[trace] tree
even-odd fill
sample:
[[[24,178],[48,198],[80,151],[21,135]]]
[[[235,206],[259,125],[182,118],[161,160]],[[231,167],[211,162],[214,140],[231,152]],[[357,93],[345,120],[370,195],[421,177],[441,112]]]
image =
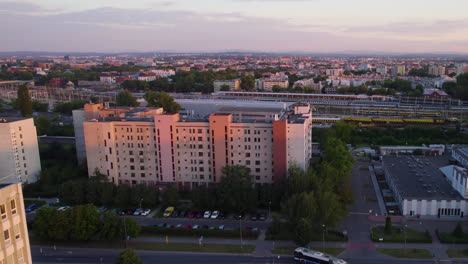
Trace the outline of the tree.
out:
[[[127,248],[129,249],[125,249],[119,256],[119,257],[116,262],[118,264],[143,264],[143,261],[141,261],[140,257],[135,253],[133,249]]]
[[[254,89],[255,87],[255,80],[253,76],[244,74],[244,75],[241,76],[241,89],[245,91],[250,91]]]
[[[256,192],[254,186],[253,179],[250,173],[250,169],[244,166],[238,165],[232,166],[227,166],[222,169],[223,176],[219,185],[220,199],[226,208],[233,210],[237,212],[244,212],[247,210],[252,210],[256,208],[257,197]]]
[[[35,119],[35,125],[37,130],[37,134],[40,135],[44,135],[48,133],[48,132],[51,128],[51,121],[44,115],[42,115]]]
[[[300,246],[305,246],[310,242],[312,238],[312,234],[313,230],[312,231],[311,219],[301,218],[298,224],[295,229],[295,242]]]
[[[463,237],[464,234],[463,229],[460,222],[458,222],[455,228],[452,233],[452,235],[459,238]]]
[[[89,205],[79,205],[75,207],[72,211],[71,218],[71,230],[70,235],[72,239],[77,240],[90,240],[93,235],[98,231],[98,227],[100,223],[99,214],[96,207],[92,205],[88,204]]]
[[[162,107],[166,113],[176,113],[180,111],[181,110],[181,106],[177,103],[175,102],[173,97],[168,94],[164,92],[156,92],[150,91],[146,93],[145,92],[144,98],[147,102],[149,107]]]
[[[389,235],[392,234],[392,225],[391,218],[392,217],[388,216],[387,215],[384,229],[385,234]]]
[[[105,240],[121,240],[126,239],[126,235],[130,237],[137,237],[142,227],[136,224],[135,220],[129,218],[125,218],[119,217],[116,213],[110,212],[105,212],[102,217],[102,224],[99,233],[99,238]]]
[[[179,195],[177,189],[171,186],[170,185],[165,191],[162,196],[162,204],[165,206],[177,206],[179,202]]]
[[[120,91],[116,98],[116,105],[119,106],[123,106],[134,107],[139,105],[136,98],[132,96],[130,92],[126,90]]]
[[[26,117],[31,117],[33,112],[31,99],[29,93],[28,87],[26,85],[22,85],[18,87],[17,96],[17,101],[16,101],[18,108],[23,116]]]
[[[43,103],[38,100],[32,100],[32,107],[33,111],[38,112],[47,112],[49,104],[47,103]]]

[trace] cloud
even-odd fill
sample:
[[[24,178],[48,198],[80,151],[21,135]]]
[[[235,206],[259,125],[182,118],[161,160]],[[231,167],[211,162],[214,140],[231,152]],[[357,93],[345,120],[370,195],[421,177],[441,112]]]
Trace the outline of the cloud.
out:
[[[19,12],[23,13],[30,12],[37,12],[45,10],[40,6],[36,4],[31,3],[19,2],[0,2],[0,11],[4,11]]]
[[[0,17],[0,35],[9,36],[2,40],[2,51],[25,50],[117,52],[126,50],[145,51],[171,50],[184,52],[201,51],[244,50],[267,51],[291,51],[334,52],[346,50],[393,51],[418,51],[445,50],[454,47],[464,52],[468,50],[460,45],[443,43],[439,41],[421,41],[408,38],[400,40],[390,38],[354,36],[354,32],[372,32],[377,27],[350,27],[342,32],[332,30],[325,24],[293,24],[280,18],[265,18],[246,16],[239,13],[207,13],[154,9],[125,9],[108,7],[65,13],[36,13],[36,11],[20,15],[14,12],[3,13]],[[448,22],[444,25],[455,25]]]

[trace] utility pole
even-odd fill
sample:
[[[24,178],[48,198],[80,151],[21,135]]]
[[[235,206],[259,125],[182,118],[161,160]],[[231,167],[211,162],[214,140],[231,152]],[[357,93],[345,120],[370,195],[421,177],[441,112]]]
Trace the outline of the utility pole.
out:
[[[322,253],[324,250],[325,246],[324,241],[325,243],[325,231],[326,225],[325,224],[321,225],[323,226],[323,234],[322,249]]]
[[[242,233],[242,228],[241,223],[242,219],[242,215],[240,213],[239,218],[240,234],[240,240],[241,252],[243,248]]]

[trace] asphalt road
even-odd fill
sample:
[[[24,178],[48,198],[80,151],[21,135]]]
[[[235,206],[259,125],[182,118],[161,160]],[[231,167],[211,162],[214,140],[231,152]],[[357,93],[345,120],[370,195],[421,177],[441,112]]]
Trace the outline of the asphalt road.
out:
[[[246,255],[201,254],[195,253],[165,252],[137,251],[144,263],[184,264],[188,263],[193,264],[217,264],[221,263],[226,264],[283,263],[294,263],[291,256],[283,256],[280,258],[275,257],[274,262],[272,257],[254,257]],[[61,263],[75,264],[98,263],[114,263],[120,251],[121,250],[97,249],[73,249],[57,248],[56,252],[52,248],[43,249],[43,254],[40,254],[39,246],[32,246],[32,251],[33,263],[38,264]],[[351,264],[434,264],[438,263],[449,264],[468,264],[468,261],[453,261],[447,260],[439,261],[431,259],[427,260],[393,259],[381,259],[358,257],[359,258],[345,259]]]

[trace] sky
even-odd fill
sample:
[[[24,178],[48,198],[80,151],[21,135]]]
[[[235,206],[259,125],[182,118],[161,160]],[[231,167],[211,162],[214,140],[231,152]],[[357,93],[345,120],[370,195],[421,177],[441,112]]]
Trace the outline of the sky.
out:
[[[156,52],[160,51],[185,52],[255,51],[264,52],[300,52],[331,53],[335,52],[400,53],[468,53],[468,0],[394,0],[390,1],[376,0],[34,0],[0,0],[0,51],[106,52]]]

